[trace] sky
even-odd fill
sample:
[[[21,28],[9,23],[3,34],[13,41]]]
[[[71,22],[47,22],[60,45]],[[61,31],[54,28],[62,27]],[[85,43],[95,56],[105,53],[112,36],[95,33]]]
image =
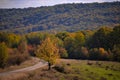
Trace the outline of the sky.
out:
[[[0,8],[21,8],[34,7],[47,6],[52,6],[57,4],[70,3],[86,3],[99,2],[99,3],[104,2],[120,1],[120,0],[0,0]]]

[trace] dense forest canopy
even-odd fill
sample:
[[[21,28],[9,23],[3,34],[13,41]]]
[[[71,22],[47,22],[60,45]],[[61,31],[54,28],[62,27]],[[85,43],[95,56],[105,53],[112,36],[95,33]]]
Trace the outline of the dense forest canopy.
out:
[[[51,33],[41,32],[33,32],[22,35],[11,33],[0,32],[0,60],[1,62],[0,67],[3,67],[18,64],[19,66],[19,64],[27,59],[31,56],[35,56],[45,60],[53,64],[58,57],[59,59],[59,55],[62,58],[82,59],[99,60],[115,61],[119,61],[120,63],[120,25],[118,26],[114,26],[114,28],[104,27],[100,28],[97,30],[91,31],[93,30],[85,30],[73,32],[59,32],[55,34]]]
[[[90,30],[97,29],[102,26],[108,26],[110,27],[114,25],[120,24],[120,2],[109,2],[111,3],[105,2],[107,3],[90,3],[82,4],[84,3],[74,4],[76,3],[70,4],[66,4],[51,6],[33,8],[15,9],[0,9],[0,31],[10,32],[19,33],[25,33],[37,31],[63,31],[63,30],[71,32],[81,30]]]

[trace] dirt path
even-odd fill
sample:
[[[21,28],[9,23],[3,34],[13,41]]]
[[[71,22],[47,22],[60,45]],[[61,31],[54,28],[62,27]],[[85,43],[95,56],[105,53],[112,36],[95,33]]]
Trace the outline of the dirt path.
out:
[[[32,66],[20,69],[12,71],[0,73],[0,76],[5,76],[13,73],[22,72],[26,72],[30,71],[43,67],[47,65],[47,62],[43,61],[40,62]]]

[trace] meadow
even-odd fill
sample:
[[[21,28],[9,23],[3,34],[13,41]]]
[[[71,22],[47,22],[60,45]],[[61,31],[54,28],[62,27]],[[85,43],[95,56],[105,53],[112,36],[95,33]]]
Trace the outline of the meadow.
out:
[[[17,76],[13,77],[7,76],[0,79],[1,80],[7,80],[7,79],[11,80],[15,79],[13,80],[119,80],[120,78],[120,63],[118,62],[102,61],[97,61],[83,60],[67,59],[61,59],[51,70],[47,70],[48,67],[47,66],[43,68],[35,70],[35,71],[28,72],[26,73],[20,73],[15,75]]]

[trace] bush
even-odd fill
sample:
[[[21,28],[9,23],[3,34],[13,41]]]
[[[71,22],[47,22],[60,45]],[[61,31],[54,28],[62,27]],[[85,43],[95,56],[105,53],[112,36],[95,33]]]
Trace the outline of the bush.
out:
[[[17,55],[13,55],[8,58],[8,65],[17,65],[15,64],[19,65],[26,60],[30,58],[29,57],[27,54],[15,54]]]
[[[60,48],[59,51],[61,59],[62,58],[68,58],[68,54],[66,50],[64,48]]]
[[[57,64],[59,65],[55,65],[54,69],[62,73],[71,73],[72,71],[72,69],[68,66],[64,64],[61,65]]]
[[[29,54],[28,53],[20,54],[22,53],[18,53],[20,52],[16,49],[11,52],[14,52],[9,54],[11,54],[8,59],[7,64],[8,62],[8,66],[13,65],[17,65],[15,64],[19,65],[26,60],[29,59]]]
[[[108,53],[104,48],[94,48],[90,50],[90,59],[95,60],[110,60],[108,59],[110,55]]]
[[[5,67],[7,59],[8,59],[8,54],[7,45],[6,47],[5,43],[0,43],[0,67],[3,68]]]
[[[114,47],[112,51],[113,53],[113,58],[115,61],[119,61],[120,63],[120,44],[116,45],[114,45]]]

